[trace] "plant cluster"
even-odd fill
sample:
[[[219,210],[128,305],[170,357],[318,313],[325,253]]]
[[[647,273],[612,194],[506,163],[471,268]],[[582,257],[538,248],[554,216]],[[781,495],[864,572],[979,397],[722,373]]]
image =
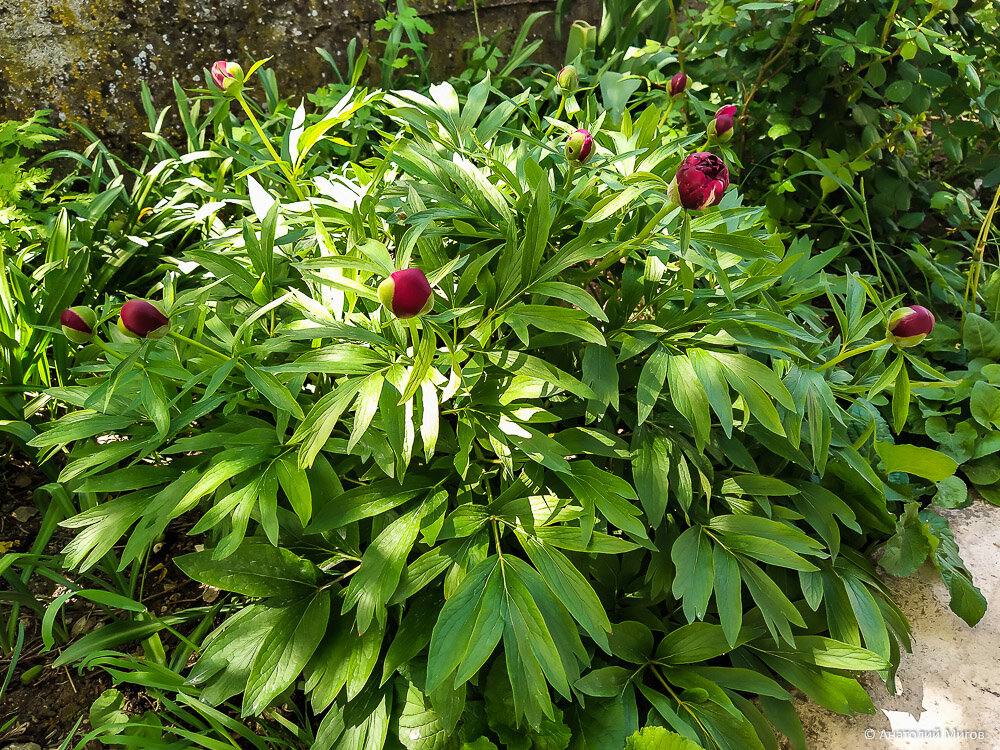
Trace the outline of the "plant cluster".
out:
[[[340,83],[291,108],[267,68],[222,61],[211,67],[212,89],[175,92],[186,144],[179,149],[158,134],[166,117],[147,100],[152,136],[144,163],[134,168],[95,144],[77,160],[45,259],[31,255],[18,296],[0,300],[24,333],[17,347],[3,342],[6,361],[32,364],[2,373],[38,406],[11,400],[3,427],[53,473],[45,520],[76,531],[58,558],[43,555],[44,543],[0,563],[16,604],[41,612],[45,646],[67,640],[60,612],[73,597],[94,601],[112,621],[64,647],[54,665],[106,670],[118,684],[92,710],[90,739],[116,744],[431,750],[685,748],[777,748],[778,732],[803,749],[792,689],[839,713],[874,711],[857,673],[876,670],[890,689],[910,629],[875,569],[906,575],[929,558],[952,593],[952,608],[971,625],[986,611],[940,510],[971,501],[960,471],[991,500],[1000,475],[994,452],[1000,424],[998,278],[971,275],[961,312],[937,316],[857,258],[794,229],[745,172],[761,171],[746,140],[762,119],[748,102],[710,101],[709,50],[751,55],[731,37],[776,14],[799,13],[795,34],[819,33],[839,3],[720,3],[702,18],[608,5],[601,29],[575,24],[562,71],[516,82],[528,33],[523,28],[509,60],[422,90],[359,88],[366,54],[354,55]],[[145,604],[155,583],[146,574],[159,539],[181,523],[201,546],[166,563],[222,596],[213,604],[158,615]],[[386,27],[398,48],[419,54],[419,27],[402,5]],[[629,46],[658,24],[684,44],[685,63],[659,43]],[[129,713],[123,687],[141,687],[162,710]],[[42,604],[24,582],[37,572],[64,588]],[[14,613],[1,644],[17,660],[24,634]],[[895,4],[886,29],[910,17]],[[857,217],[873,238],[880,225]]]

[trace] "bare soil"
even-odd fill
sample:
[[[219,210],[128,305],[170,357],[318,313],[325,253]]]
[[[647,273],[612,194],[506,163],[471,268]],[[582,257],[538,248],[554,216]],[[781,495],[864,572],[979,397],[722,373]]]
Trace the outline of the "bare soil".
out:
[[[53,650],[45,651],[41,636],[41,615],[23,606],[17,615],[25,630],[23,646],[5,695],[0,702],[0,728],[10,725],[0,731],[0,749],[12,743],[37,743],[44,749],[57,747],[73,732],[77,742],[90,728],[88,718],[90,706],[101,693],[112,686],[109,675],[97,669],[80,672],[71,666],[56,670],[50,667],[66,643],[59,643]],[[36,494],[36,490],[50,480],[22,456],[16,454],[0,455],[0,553],[25,553],[29,551],[39,532],[48,498],[45,492]],[[174,556],[192,550],[195,540],[187,535],[187,529],[177,525],[170,528],[148,562],[149,574],[145,602],[151,611],[160,614],[203,603],[200,585],[184,577],[170,561]],[[85,600],[71,599],[61,611],[60,619],[74,639],[109,622],[105,613]],[[138,713],[156,708],[152,699],[128,685],[119,685],[126,698],[125,711]],[[28,586],[43,605],[52,599],[56,586],[54,582],[36,574],[29,579]],[[74,530],[58,528],[45,548],[45,555],[57,555],[74,535]],[[7,626],[13,613],[11,602],[0,600],[0,627]],[[0,652],[0,685],[10,668],[10,658]],[[33,669],[38,672],[25,682],[21,676]],[[10,587],[0,579],[0,592]]]

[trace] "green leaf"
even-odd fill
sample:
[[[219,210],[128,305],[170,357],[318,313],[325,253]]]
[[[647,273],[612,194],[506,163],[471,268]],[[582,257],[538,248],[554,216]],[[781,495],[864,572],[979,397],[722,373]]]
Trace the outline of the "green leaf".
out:
[[[782,590],[757,564],[740,559],[739,564],[743,580],[753,600],[759,609],[764,621],[774,640],[778,642],[779,636],[791,645],[795,645],[789,624],[793,624],[802,627],[806,626],[801,615]]]
[[[691,526],[680,535],[671,549],[671,558],[676,568],[676,574],[672,586],[672,592],[674,597],[682,600],[684,614],[689,622],[702,619],[706,613],[714,582],[714,567],[712,546],[701,526]]]
[[[349,441],[347,447],[347,452],[351,452],[364,435],[371,423],[377,410],[379,402],[385,382],[385,377],[380,371],[367,377],[360,388],[355,406],[354,420]]]
[[[656,347],[644,365],[639,378],[637,395],[638,409],[638,417],[637,426],[642,424],[653,410],[665,382],[669,365],[670,356],[663,347]]]
[[[653,636],[648,627],[642,623],[635,621],[624,621],[614,625],[609,640],[609,644],[613,655],[625,661],[635,664],[643,664],[651,659],[653,652]]]
[[[733,421],[732,401],[722,365],[714,357],[713,352],[696,348],[688,349],[687,356],[705,392],[712,409],[716,414],[727,437],[732,437]]]
[[[293,444],[302,443],[298,463],[301,468],[309,468],[330,436],[341,416],[359,391],[368,381],[366,377],[355,377],[345,381],[317,401],[303,421],[299,425],[289,442]]]
[[[365,633],[374,615],[383,627],[386,621],[386,604],[398,584],[402,570],[419,532],[422,515],[418,508],[396,519],[385,528],[364,552],[358,572],[353,576],[344,596],[342,613],[346,613],[357,605],[356,622],[357,633]]]
[[[586,695],[598,697],[615,697],[621,694],[629,679],[630,671],[622,667],[614,666],[592,670],[574,683],[575,688]]]
[[[517,537],[528,556],[553,594],[566,608],[575,619],[603,650],[609,651],[607,635],[612,629],[603,605],[591,585],[570,561],[558,550],[545,544],[536,538],[517,531]]]
[[[708,441],[711,424],[709,412],[709,402],[705,392],[688,357],[683,355],[674,355],[669,357],[667,375],[671,398],[674,406],[687,420],[691,426],[698,451],[702,450]]]
[[[510,373],[545,381],[570,392],[582,399],[589,400],[596,398],[596,394],[587,386],[579,380],[539,358],[519,352],[510,350],[505,350],[501,352],[487,352],[486,355],[493,364]]]
[[[449,728],[432,704],[430,697],[420,690],[414,682],[407,680],[402,682],[402,710],[398,720],[398,740],[409,750],[456,750],[458,746],[458,737]]]
[[[970,359],[983,357],[992,360],[1000,359],[1000,332],[995,325],[984,318],[974,313],[968,313],[963,328],[963,343]]]
[[[60,654],[53,662],[53,667],[58,668],[91,656],[97,651],[118,648],[127,643],[143,640],[163,629],[176,626],[189,621],[189,616],[184,614],[159,617],[149,620],[123,621],[111,623],[89,633],[62,650]]]
[[[430,327],[423,327],[411,371],[399,399],[398,405],[404,404],[411,399],[424,381],[430,368],[437,350],[437,335]]]
[[[784,654],[787,658],[827,668],[860,671],[886,669],[890,662],[884,657],[872,651],[826,637],[809,635],[797,635],[795,641],[795,650],[786,652],[776,651],[775,654]]]
[[[958,467],[958,463],[947,455],[931,448],[906,444],[894,444],[887,442],[875,441],[875,450],[884,463],[886,472],[905,472],[935,482],[940,481],[954,474]]]
[[[256,369],[248,363],[243,360],[243,369],[248,381],[263,397],[279,409],[290,412],[296,419],[304,419],[304,414],[300,406],[287,388],[271,373]]]
[[[28,445],[32,447],[47,448],[106,433],[119,431],[131,426],[133,420],[128,417],[101,414],[88,410],[83,410],[70,413],[57,420],[52,428],[47,430],[29,441]]]
[[[332,497],[315,512],[311,523],[307,530],[310,534],[321,533],[342,527],[357,521],[383,513],[404,503],[428,489],[429,483],[424,480],[408,479],[402,484],[390,479],[380,480],[350,490],[336,497]]]
[[[308,477],[305,471],[300,469],[292,456],[284,455],[278,459],[274,465],[278,481],[289,503],[304,528],[309,523],[312,513],[312,507],[313,499]]]
[[[781,258],[759,240],[750,236],[706,231],[694,231],[691,236],[694,241],[703,243],[723,252],[731,253],[745,259],[765,259],[776,262]]]
[[[974,585],[972,578],[959,555],[959,551],[947,519],[928,509],[919,512],[920,518],[926,525],[937,542],[933,551],[932,559],[951,595],[949,607],[971,627],[976,625],[983,617],[987,608],[987,603],[979,588]]]
[[[507,313],[506,319],[509,323],[512,319],[525,325],[532,325],[541,330],[552,333],[563,333],[605,347],[607,343],[601,331],[587,321],[588,313],[583,310],[547,305],[533,305],[523,304],[515,307]]]
[[[277,596],[281,597],[300,596],[314,590],[318,585],[320,575],[316,566],[286,549],[259,542],[247,541],[228,557],[221,560],[212,560],[212,550],[207,550],[188,554],[175,558],[175,563],[185,575],[201,583],[248,596],[259,597]]]
[[[663,519],[668,501],[670,461],[668,440],[644,428],[641,432],[642,437],[637,450],[633,448],[632,461],[633,483],[651,528],[657,528]]]
[[[933,505],[939,508],[944,508],[948,509],[965,507],[969,504],[968,489],[964,481],[955,475],[944,479],[937,483],[937,491],[932,500]]]
[[[629,736],[626,742],[625,750],[699,750],[701,746],[678,734],[661,727],[649,726]]]
[[[1000,390],[977,379],[972,388],[970,402],[971,413],[974,419],[982,426],[988,428],[1000,429]]]
[[[713,545],[714,586],[716,606],[719,615],[720,623],[727,641],[731,645],[735,644],[742,626],[743,611],[742,600],[742,581],[736,557],[721,545]]]
[[[252,665],[243,700],[243,716],[256,715],[268,707],[276,697],[296,679],[326,634],[330,611],[330,592],[324,591],[312,597],[284,607],[280,616],[262,642]]]
[[[672,664],[691,664],[709,660],[729,652],[732,648],[720,625],[701,622],[694,622],[675,629],[666,635],[661,641],[656,650],[656,657]]]
[[[906,577],[913,574],[927,558],[934,549],[926,525],[919,517],[919,504],[910,501],[906,506],[904,512],[898,519],[895,532],[886,543],[885,552],[879,563],[885,570],[894,575]]]
[[[471,676],[485,663],[501,638],[505,617],[502,594],[503,584],[499,558],[494,555],[479,563],[465,578],[442,608],[432,632],[428,660],[426,688],[432,692],[455,672]]]

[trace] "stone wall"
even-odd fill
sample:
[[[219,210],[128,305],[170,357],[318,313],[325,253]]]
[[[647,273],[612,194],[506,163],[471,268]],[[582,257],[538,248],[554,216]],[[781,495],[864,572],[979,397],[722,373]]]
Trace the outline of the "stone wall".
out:
[[[218,58],[246,62],[271,55],[282,95],[302,95],[334,77],[329,65],[314,51],[319,46],[339,57],[352,37],[367,45],[375,38],[374,23],[385,15],[386,4],[373,0],[0,0],[0,117],[22,119],[37,109],[53,109],[53,122],[80,121],[114,145],[123,146],[140,138],[147,125],[140,98],[140,80],[149,83],[159,108],[172,102],[171,79],[175,76],[184,88],[204,87],[206,69]],[[436,29],[431,38],[432,73],[439,77],[461,68],[462,44],[476,36],[471,0],[461,8],[438,0],[411,0],[410,4]],[[512,0],[479,0],[479,15],[484,34],[490,35],[508,26],[516,31],[531,12],[554,9],[554,1]],[[533,38],[545,38],[539,57],[555,65],[561,62],[564,42],[555,41],[553,13],[536,23]],[[566,17],[566,25],[577,17],[597,23],[600,0],[576,0]],[[381,55],[382,46],[375,44],[372,56]]]

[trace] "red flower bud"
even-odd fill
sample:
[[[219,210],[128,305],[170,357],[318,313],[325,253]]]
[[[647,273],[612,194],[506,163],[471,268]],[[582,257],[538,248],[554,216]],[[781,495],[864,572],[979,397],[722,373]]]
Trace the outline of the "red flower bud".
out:
[[[399,318],[404,319],[422,316],[433,308],[433,292],[424,272],[416,267],[394,272],[386,279],[381,282],[378,288],[378,296],[383,305]]]
[[[729,184],[729,171],[722,159],[712,153],[699,152],[686,157],[681,163],[669,188],[670,199],[687,209],[700,210],[720,203],[723,195]]]
[[[84,344],[90,341],[94,334],[94,328],[97,323],[97,315],[91,308],[84,306],[75,306],[62,311],[60,318],[60,325],[65,336],[73,343]]]
[[[669,87],[669,92],[671,97],[677,97],[685,91],[688,81],[688,76],[683,73],[676,73],[671,79]]]
[[[244,74],[241,66],[237,63],[222,61],[216,61],[211,68],[211,76],[216,86],[228,96],[235,97],[242,89],[244,81]]]
[[[725,105],[717,111],[712,121],[709,122],[707,130],[709,136],[718,142],[723,143],[727,142],[732,139],[735,119],[737,108],[735,105]]]
[[[144,300],[131,300],[122,305],[118,326],[120,331],[131,337],[157,339],[163,338],[169,332],[169,319],[153,304]]]
[[[557,75],[557,83],[564,93],[571,93],[577,90],[578,84],[578,73],[575,67],[571,65],[567,65],[561,69]]]
[[[587,162],[592,155],[594,142],[591,133],[585,129],[577,129],[570,137],[567,141],[565,147],[565,156],[571,162],[582,164]]]
[[[887,335],[897,346],[908,347],[918,344],[932,332],[935,322],[933,314],[925,307],[918,305],[912,305],[894,311],[890,317],[888,325]]]

